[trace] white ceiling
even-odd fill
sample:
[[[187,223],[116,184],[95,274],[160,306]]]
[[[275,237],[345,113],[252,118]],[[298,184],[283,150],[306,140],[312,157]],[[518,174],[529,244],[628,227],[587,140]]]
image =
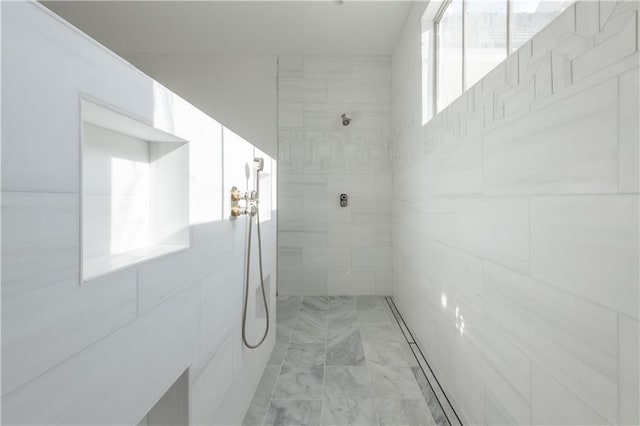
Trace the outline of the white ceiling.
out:
[[[345,1],[341,6],[330,0],[317,1],[67,1],[44,2],[46,6],[109,48],[119,53],[183,53],[244,54],[370,55],[390,55],[407,15],[411,1]]]

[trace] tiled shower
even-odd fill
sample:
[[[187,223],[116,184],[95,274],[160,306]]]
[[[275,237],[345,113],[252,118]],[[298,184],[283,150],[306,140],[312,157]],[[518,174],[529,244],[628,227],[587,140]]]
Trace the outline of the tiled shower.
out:
[[[118,7],[150,12],[144,19],[165,19],[169,12],[193,22],[209,8],[222,13],[231,2],[96,4],[2,2],[2,423],[86,425],[535,425],[640,424],[640,260],[639,3],[632,0],[562,2],[563,12],[447,106],[434,114],[432,66],[436,18],[447,1],[402,2],[402,22],[387,54],[290,51],[213,54],[167,47],[144,38],[145,29],[118,26]],[[248,214],[231,221],[232,185],[258,199],[268,319],[262,305],[255,216]],[[270,6],[285,13],[299,2],[236,2],[248,18]],[[387,4],[343,1],[312,2],[307,7],[341,11]],[[269,324],[269,334],[256,350],[243,345],[243,328],[254,342]],[[258,193],[253,195],[256,157],[265,160]],[[128,30],[135,49],[110,43]],[[247,267],[248,221],[254,225],[250,263]],[[147,41],[147,51],[134,43],[137,36]]]
[[[279,56],[278,61],[279,165],[280,218],[278,246],[279,292],[289,295],[391,295],[391,166],[389,144],[391,137],[391,61],[389,57],[325,57]],[[348,198],[348,207],[340,207],[339,196],[344,193]],[[341,119],[343,113],[353,119],[349,126],[344,126]]]

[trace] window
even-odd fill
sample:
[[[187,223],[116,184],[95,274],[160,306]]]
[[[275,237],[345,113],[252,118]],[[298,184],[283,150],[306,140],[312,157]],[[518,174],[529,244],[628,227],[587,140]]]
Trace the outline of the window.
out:
[[[463,31],[462,32],[463,24],[462,18],[463,8],[463,4],[462,0],[453,0],[448,5],[444,11],[438,22],[436,35],[437,39],[436,47],[437,57],[436,63],[437,67],[436,75],[437,81],[437,111],[441,110],[458,96],[462,94],[463,88],[463,45],[462,41]]]
[[[466,90],[478,82],[491,70],[538,32],[574,0],[537,1],[533,0],[446,0],[441,2],[431,1],[423,17],[423,125],[436,112],[441,111]],[[425,88],[430,88],[430,95]]]
[[[464,82],[465,90],[477,83],[480,79],[506,58],[507,54],[507,1],[471,1],[465,3],[464,35],[465,39],[464,47],[465,63],[464,71],[465,75]]]
[[[520,0],[510,2],[509,26],[510,32],[509,54],[514,52],[537,33],[548,23],[571,3],[573,1],[524,1]]]

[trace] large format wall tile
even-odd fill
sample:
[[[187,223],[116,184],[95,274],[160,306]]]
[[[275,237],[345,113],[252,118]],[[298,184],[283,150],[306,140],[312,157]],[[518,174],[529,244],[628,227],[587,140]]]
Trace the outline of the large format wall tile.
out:
[[[303,268],[306,270],[338,271],[347,269],[351,263],[351,250],[347,248],[337,247],[305,247],[303,250]]]
[[[132,320],[136,318],[136,272],[129,271],[99,280],[91,285],[81,286],[78,273],[79,257],[78,194],[25,193],[2,193],[2,244],[3,261],[2,274],[2,322],[14,326],[2,328],[2,356],[4,365],[11,365],[2,376],[3,394],[9,393],[20,385],[34,378]]]
[[[390,294],[391,280],[387,272],[391,271],[391,201],[392,181],[390,152],[391,134],[391,57],[312,56],[280,57],[279,102],[280,106],[279,141],[280,194],[284,195],[279,222],[279,294]],[[340,208],[339,197],[343,193],[349,196],[349,206]],[[342,125],[341,116],[345,112],[352,120],[348,127]]]
[[[617,191],[617,146],[615,137],[617,126],[617,104],[618,84],[615,78],[545,108],[531,113],[509,125],[503,125],[489,132],[486,137],[484,147],[485,190],[486,194],[557,194],[580,193],[608,193]]]
[[[620,415],[619,420],[620,424],[640,424],[640,419],[638,401],[640,397],[640,374],[638,362],[640,356],[639,343],[640,329],[638,320],[619,315],[619,334],[618,338],[619,364]]]
[[[414,3],[392,56],[393,115],[392,270],[394,299],[464,423],[475,424],[638,424],[639,223],[638,174],[638,74],[640,35],[638,28],[638,1],[595,1],[572,2],[564,12],[442,111],[427,119],[430,107],[423,102],[433,93],[429,83],[423,88],[422,74],[431,57],[422,55],[426,39],[424,12],[434,4]]]
[[[2,187],[3,191],[75,192],[79,191],[79,169],[76,165],[80,150],[80,129],[78,103],[80,93],[97,98],[108,104],[147,121],[152,121],[154,106],[153,81],[124,61],[114,60],[113,54],[105,49],[97,48],[94,41],[84,36],[70,35],[70,31],[61,29],[60,23],[44,14],[28,14],[15,3],[3,13],[3,60],[13,65],[4,70],[2,77],[3,88],[2,102],[12,107],[3,109],[3,148]],[[99,84],[95,80],[96,75],[108,75]],[[47,69],[49,78],[42,78],[42,69]],[[59,55],[60,46],[65,46],[65,55]],[[36,116],[38,125],[33,124]]]
[[[100,340],[109,334],[133,321],[137,317],[136,294],[136,270],[126,270],[96,280],[89,285],[80,286],[76,280],[59,282],[48,286],[40,291],[2,298],[2,322],[13,327],[4,327],[2,337],[2,357],[4,365],[9,366],[2,377],[3,395],[15,390],[18,386],[31,380]]]
[[[435,163],[435,190],[438,195],[463,194],[476,194],[482,192],[483,184],[482,161],[483,163],[483,149],[482,138],[477,140],[465,141],[450,149],[436,154]]]
[[[574,81],[578,81],[586,77],[619,61],[637,51],[637,12],[635,13],[629,13],[610,19],[605,23],[601,33],[595,36],[596,45],[577,57],[572,62],[572,75]],[[625,2],[623,3],[633,4],[633,2]]]
[[[453,247],[438,243],[431,243],[420,261],[424,264],[420,267],[426,274],[442,291],[447,299],[453,302],[458,299],[477,312],[482,312],[483,295],[482,288],[483,284],[481,260]]]
[[[617,391],[616,380],[617,357],[616,342],[616,314],[610,311],[572,295],[495,265],[485,263],[484,272],[485,304],[486,314],[494,326],[500,325],[524,352],[556,377],[567,387],[593,406],[604,418],[615,419],[617,407],[616,402]]]
[[[2,36],[8,43],[3,50],[3,112],[2,275],[2,424],[136,424],[186,370],[191,378],[189,395],[194,405],[193,418],[228,424],[239,424],[273,348],[275,337],[272,333],[258,350],[245,351],[240,337],[244,253],[246,245],[246,219],[229,223],[229,186],[246,184],[245,166],[257,155],[267,160],[261,188],[266,214],[262,215],[264,270],[269,282],[270,300],[273,305],[276,286],[276,188],[276,164],[240,136],[225,128],[56,16],[37,2],[2,4]],[[82,95],[189,141],[189,200],[179,203],[182,214],[190,213],[190,248],[143,262],[89,282],[81,283],[81,208],[79,189],[80,117],[78,100]],[[249,291],[249,334],[255,333],[265,323],[255,303],[256,279]],[[231,399],[217,410],[215,404],[227,397]],[[96,211],[82,211],[82,215],[95,215]],[[224,338],[232,329],[234,338]],[[224,351],[225,357],[211,358]],[[326,180],[321,195],[326,195]]]
[[[607,420],[596,413],[590,406],[545,372],[542,368],[535,366],[532,375],[532,424],[545,424],[572,425],[576,424],[585,425],[598,425],[615,423],[615,420]]]
[[[586,196],[533,198],[531,210],[531,273],[534,277],[619,312],[638,318],[638,243],[638,195],[601,196]]]
[[[75,193],[40,193],[2,192],[2,287],[3,299],[42,288],[53,282],[68,281],[80,284],[77,273],[80,263],[79,195]]]
[[[235,320],[231,307],[242,305],[242,287],[235,286],[234,277],[243,273],[244,264],[240,259],[236,260],[220,270],[205,277],[200,283],[201,312],[200,319],[200,362],[207,361],[220,346],[222,341],[233,327]]]
[[[327,272],[327,294],[332,295],[369,295],[378,294],[376,276],[376,272],[369,270],[361,270],[363,271]]]
[[[620,89],[619,109],[620,113],[619,144],[619,191],[624,192],[637,193],[640,188],[639,160],[640,156],[640,139],[639,122],[638,118],[640,114],[638,94],[640,92],[639,81],[640,78],[637,66],[636,68],[620,76]]]
[[[456,200],[455,205],[455,218],[454,222],[455,234],[455,244],[479,256],[519,271],[528,272],[529,268],[529,200],[525,198],[471,198]]]
[[[279,270],[278,290],[279,294],[292,295],[310,295],[327,294],[327,271],[306,271],[302,272],[298,271],[289,271]]]
[[[215,417],[216,412],[233,383],[233,360],[232,337],[229,332],[220,345],[218,350],[207,363],[199,374],[193,380],[194,397],[191,401],[191,421],[195,424],[211,424]]]
[[[58,367],[39,377],[3,399],[3,424],[45,424],[56,422],[63,424],[125,424],[134,419],[141,419],[145,414],[145,407],[150,407],[156,402],[175,380],[174,371],[183,371],[188,367],[197,344],[198,312],[198,288],[190,288],[169,302],[143,316],[127,327],[121,329],[76,355]],[[38,401],[38,409],[33,409],[33,401]],[[108,394],[111,404],[105,404],[105,398]],[[157,354],[172,354],[165,357]],[[82,376],[81,382],[75,379]],[[152,379],[143,381],[143,377]]]

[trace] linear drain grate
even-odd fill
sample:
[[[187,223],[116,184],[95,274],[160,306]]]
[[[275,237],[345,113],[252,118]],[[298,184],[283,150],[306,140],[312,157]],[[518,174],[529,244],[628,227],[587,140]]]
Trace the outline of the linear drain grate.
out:
[[[419,367],[423,376],[423,383],[419,383],[421,389],[434,418],[434,419],[439,426],[463,426],[460,419],[426,359],[424,354],[415,340],[407,325],[395,304],[392,297],[384,297],[406,340],[410,347],[414,356],[418,362]]]

